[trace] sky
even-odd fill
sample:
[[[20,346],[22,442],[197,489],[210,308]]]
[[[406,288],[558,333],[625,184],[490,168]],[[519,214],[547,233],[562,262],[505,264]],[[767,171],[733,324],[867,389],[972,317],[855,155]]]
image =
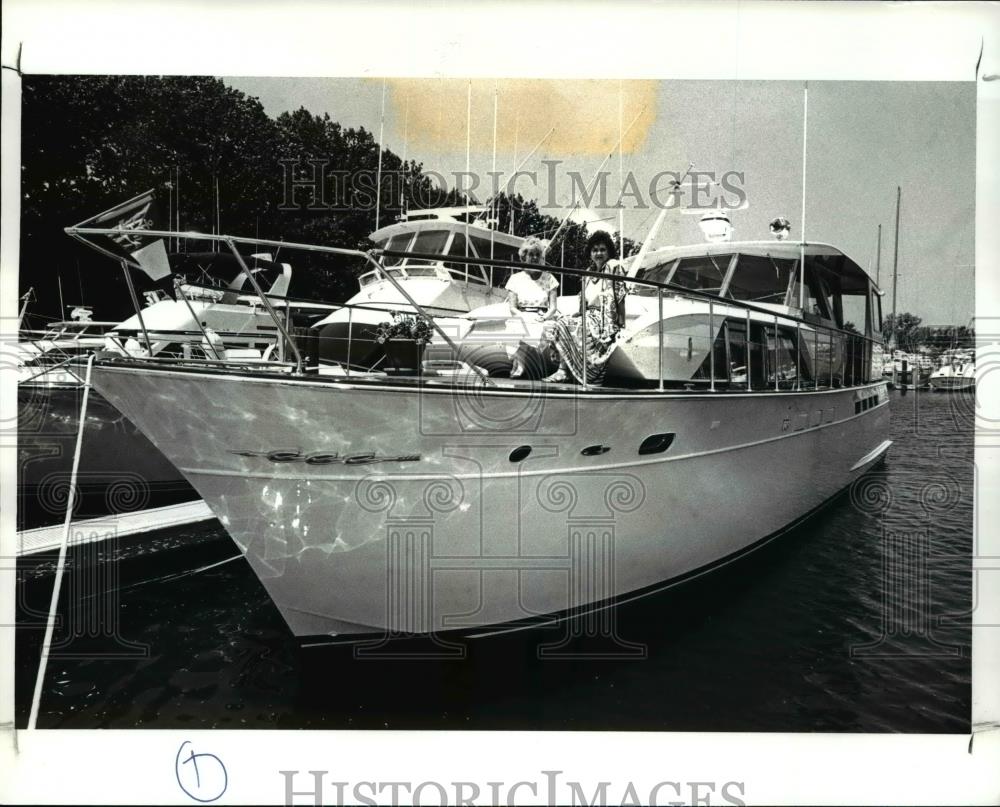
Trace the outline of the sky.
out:
[[[973,82],[838,82],[684,81],[425,79],[229,78],[225,83],[259,99],[270,116],[304,107],[314,114],[327,114],[345,127],[364,127],[378,137],[382,118],[383,146],[449,178],[469,167],[484,183],[475,193],[481,201],[490,195],[488,171],[501,170],[504,183],[523,161],[522,171],[538,171],[537,182],[522,176],[515,189],[537,200],[544,211],[560,218],[572,210],[572,170],[588,185],[602,166],[608,174],[607,208],[595,202],[572,215],[618,229],[616,202],[625,178],[631,176],[639,193],[624,196],[624,234],[638,242],[645,238],[659,211],[650,198],[649,185],[660,172],[684,172],[690,164],[719,178],[730,171],[730,186],[743,188],[746,203],[731,213],[735,241],[769,238],[768,221],[781,214],[792,222],[794,239],[803,233],[803,135],[806,131],[805,235],[807,240],[832,243],[876,276],[877,225],[883,225],[879,284],[884,291],[883,312],[891,312],[897,184],[901,189],[897,308],[920,316],[927,325],[968,324],[973,314],[976,95]],[[697,218],[671,210],[665,218],[653,246],[702,241]],[[661,200],[666,179],[658,181]]]

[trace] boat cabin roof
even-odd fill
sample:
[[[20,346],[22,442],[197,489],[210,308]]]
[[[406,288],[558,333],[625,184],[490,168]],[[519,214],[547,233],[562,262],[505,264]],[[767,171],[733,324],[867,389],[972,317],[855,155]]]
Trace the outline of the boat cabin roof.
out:
[[[430,277],[446,281],[456,280],[490,286],[506,275],[505,269],[498,273],[488,266],[475,263],[454,263],[447,260],[448,255],[513,260],[525,239],[462,221],[431,219],[427,220],[401,222],[379,229],[369,236],[370,240],[385,250],[441,256],[438,260],[412,257],[385,259],[386,270],[398,277]],[[374,270],[359,276],[359,283],[363,287],[379,279],[381,270]]]
[[[866,289],[869,283],[878,292],[875,282],[863,268],[835,246],[820,242],[767,241],[755,241],[704,243],[679,246],[670,246],[652,250],[644,257],[641,268],[645,270],[672,262],[680,258],[691,258],[715,256],[731,256],[735,254],[779,260],[797,261],[804,252],[808,267],[811,259],[839,277],[845,286],[859,286]],[[630,267],[629,274],[634,275],[639,267]]]
[[[388,240],[393,237],[407,233],[421,232],[430,230],[452,232],[465,234],[468,229],[469,235],[514,247],[520,247],[525,239],[478,225],[455,220],[433,218],[422,220],[399,222],[381,228],[370,235],[369,239],[374,242]]]

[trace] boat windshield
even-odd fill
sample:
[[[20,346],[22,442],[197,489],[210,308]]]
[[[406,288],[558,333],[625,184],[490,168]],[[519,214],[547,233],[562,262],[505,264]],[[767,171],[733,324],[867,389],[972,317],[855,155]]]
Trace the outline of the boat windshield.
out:
[[[486,275],[482,265],[448,262],[445,266],[453,278],[465,282],[486,283]],[[461,233],[456,233],[448,254],[459,256],[478,256],[474,247],[468,246],[465,236]]]
[[[407,232],[398,234],[389,238],[385,244],[377,244],[380,248],[391,251],[407,251],[407,247],[412,237],[412,233]],[[397,257],[389,258],[384,258],[384,265],[389,266],[395,266],[402,262],[403,259]]]
[[[418,253],[440,255],[444,254],[448,239],[451,234],[449,230],[425,230],[418,233],[408,251]],[[413,274],[411,267],[422,265],[431,266],[431,261],[409,258],[406,263],[409,273]]]
[[[688,257],[662,263],[639,272],[637,277],[659,283],[671,283],[688,289],[712,293],[720,293],[733,255],[729,254],[720,255],[704,255]],[[650,287],[638,286],[635,292],[641,295],[656,295],[656,290]]]
[[[727,287],[726,296],[742,301],[760,303],[785,304],[788,291],[797,263],[795,259],[778,259],[767,256],[756,256],[741,254],[732,277]]]

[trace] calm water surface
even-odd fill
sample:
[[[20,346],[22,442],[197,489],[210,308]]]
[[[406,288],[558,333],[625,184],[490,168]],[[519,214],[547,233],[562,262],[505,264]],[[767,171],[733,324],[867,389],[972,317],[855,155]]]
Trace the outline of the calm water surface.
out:
[[[268,596],[216,521],[123,540],[119,546],[77,551],[80,573],[66,575],[58,641],[46,675],[39,728],[315,728],[773,731],[968,732],[970,720],[970,641],[973,455],[972,395],[893,392],[891,396],[893,446],[888,460],[801,527],[735,565],[690,583],[616,609],[618,643],[576,639],[556,659],[539,660],[539,647],[559,642],[563,628],[539,629],[465,642],[462,658],[387,659],[385,651],[357,659],[349,648],[300,651]],[[27,719],[52,579],[50,560],[23,562],[17,653],[18,723]],[[119,640],[87,635],[109,621],[95,618],[102,610],[117,615]],[[387,649],[390,653],[442,654],[443,648],[425,644]],[[83,597],[89,606],[67,612],[65,603]],[[111,598],[91,594],[112,589]]]

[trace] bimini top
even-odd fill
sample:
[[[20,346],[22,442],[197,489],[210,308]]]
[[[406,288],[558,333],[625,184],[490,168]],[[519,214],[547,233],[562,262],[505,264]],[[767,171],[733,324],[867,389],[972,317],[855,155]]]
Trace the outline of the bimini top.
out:
[[[704,243],[659,248],[648,252],[642,262],[642,277],[662,273],[651,271],[675,263],[678,259],[707,258],[730,258],[735,255],[772,259],[776,261],[797,261],[804,253],[807,265],[814,264],[838,276],[845,285],[875,286],[874,281],[867,272],[838,248],[827,243],[766,240],[755,241]],[[634,277],[639,267],[629,266],[629,275]]]

